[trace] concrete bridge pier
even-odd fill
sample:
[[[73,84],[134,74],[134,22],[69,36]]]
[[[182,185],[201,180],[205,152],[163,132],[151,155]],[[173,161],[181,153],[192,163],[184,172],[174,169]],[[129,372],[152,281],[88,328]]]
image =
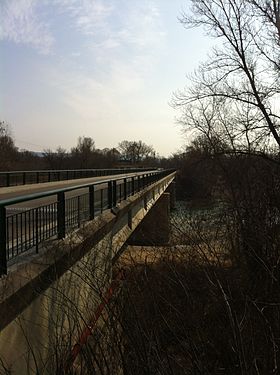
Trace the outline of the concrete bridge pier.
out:
[[[143,246],[159,246],[168,244],[170,237],[170,199],[171,193],[164,193],[158,200],[153,209],[149,211],[137,228],[133,233],[128,240],[128,245]]]
[[[169,186],[166,191],[166,192],[170,193],[170,209],[173,210],[176,208],[176,184],[174,180]]]

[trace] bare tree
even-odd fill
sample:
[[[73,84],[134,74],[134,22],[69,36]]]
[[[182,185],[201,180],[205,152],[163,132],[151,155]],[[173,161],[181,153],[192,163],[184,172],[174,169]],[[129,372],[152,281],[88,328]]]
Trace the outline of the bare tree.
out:
[[[192,14],[183,14],[181,20],[185,28],[203,26],[210,35],[217,39],[218,44],[213,50],[207,62],[201,64],[193,76],[191,85],[175,95],[173,105],[182,111],[181,122],[184,128],[203,136],[202,141],[210,157],[219,155],[214,159],[219,167],[219,184],[215,189],[225,208],[223,213],[230,224],[230,237],[233,233],[233,249],[241,263],[247,270],[250,280],[255,283],[257,293],[272,285],[273,290],[279,280],[279,275],[273,275],[278,266],[280,237],[279,232],[280,203],[278,198],[279,190],[280,116],[278,105],[280,75],[279,66],[279,50],[280,35],[279,30],[280,0],[191,0]],[[224,156],[223,153],[234,153],[233,157]],[[263,160],[254,156],[261,154]]]
[[[47,167],[51,169],[63,169],[65,166],[65,162],[67,158],[67,151],[60,146],[54,151],[53,151],[50,149],[44,150],[43,156],[47,164]]]
[[[12,168],[13,165],[16,160],[18,153],[16,146],[15,146],[13,138],[12,138],[8,124],[3,121],[0,121],[0,169],[4,170],[8,170]]]
[[[279,1],[241,0],[191,0],[193,15],[183,14],[181,20],[185,28],[203,26],[209,34],[219,40],[219,45],[213,49],[212,55],[206,63],[202,64],[192,78],[193,82],[192,86],[175,94],[173,104],[183,110],[182,122],[189,128],[203,130],[209,133],[209,129],[219,133],[221,129],[230,143],[237,142],[238,146],[246,144],[259,150],[274,145],[280,146],[280,138],[279,131],[280,121],[279,112],[275,105],[279,97],[279,14],[280,16]],[[206,130],[197,121],[198,116],[203,116],[207,126]]]
[[[95,149],[95,144],[94,140],[90,137],[79,137],[78,140],[77,146],[71,149],[71,153],[73,158],[76,163],[78,168],[86,168],[91,167],[93,156]]]
[[[118,146],[118,148],[120,152],[125,159],[130,161],[133,163],[137,163],[149,157],[155,157],[155,151],[152,146],[146,144],[140,140],[141,141],[129,141],[125,140],[121,142],[120,142]]]

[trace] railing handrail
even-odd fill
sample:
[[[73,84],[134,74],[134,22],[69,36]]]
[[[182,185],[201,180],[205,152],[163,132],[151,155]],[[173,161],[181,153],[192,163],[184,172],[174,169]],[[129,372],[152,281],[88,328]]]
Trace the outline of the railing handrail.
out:
[[[101,168],[73,169],[51,169],[31,170],[25,170],[5,171],[0,171],[0,175],[10,174],[23,173],[42,173],[46,172],[47,173],[52,172],[50,173],[63,172],[68,172],[95,171],[116,171],[133,170],[131,171],[140,170],[138,171],[145,170],[155,170],[159,168],[155,168],[152,167],[148,168],[142,168],[125,167],[121,168]]]
[[[86,184],[82,184],[69,187],[45,191],[45,192],[30,194],[25,195],[14,198],[4,199],[6,200],[0,200],[0,207],[4,207],[33,200],[44,198],[61,193],[66,193],[72,191],[73,191],[92,186],[109,183],[111,181],[117,181],[122,180],[125,178],[131,178],[145,175],[149,174],[153,174],[155,175],[160,173],[163,171],[146,171],[146,172],[142,174],[138,174],[114,178],[93,182]]]
[[[24,185],[29,184],[53,182],[54,181],[60,181],[89,178],[93,177],[102,176],[117,175],[127,173],[137,173],[146,171],[157,170],[157,168],[150,167],[140,168],[134,168],[131,167],[127,168],[109,168],[105,169],[101,168],[91,169],[62,169],[44,170],[22,171],[0,171],[0,187],[6,187]]]

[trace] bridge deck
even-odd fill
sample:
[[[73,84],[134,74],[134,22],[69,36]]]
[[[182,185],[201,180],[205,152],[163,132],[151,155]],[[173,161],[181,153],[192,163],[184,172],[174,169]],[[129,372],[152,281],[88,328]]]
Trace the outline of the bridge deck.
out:
[[[124,178],[129,176],[133,176],[143,174],[143,172],[134,173],[136,172],[132,173],[118,174],[106,176],[101,176],[88,178],[78,179],[50,182],[39,183],[39,184],[22,185],[6,187],[0,187],[0,201],[6,199],[14,198],[25,195],[39,193],[62,188],[71,187],[73,186],[97,182],[104,180],[107,180],[111,178]]]

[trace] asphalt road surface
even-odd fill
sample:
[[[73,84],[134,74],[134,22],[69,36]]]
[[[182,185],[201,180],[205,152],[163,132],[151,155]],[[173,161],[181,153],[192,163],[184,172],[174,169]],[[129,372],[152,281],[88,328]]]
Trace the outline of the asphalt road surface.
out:
[[[65,181],[44,183],[27,185],[16,186],[8,187],[4,187],[0,188],[0,202],[2,200],[9,199],[32,194],[50,191],[50,190],[61,189],[79,185],[88,184],[92,182],[100,182],[108,180],[112,178],[126,178],[144,173],[140,172],[138,173],[130,173],[119,175],[103,176],[71,180]],[[7,207],[7,214],[9,215],[14,213],[18,211],[23,211],[32,208],[53,203],[56,202],[57,198],[56,195],[52,196],[25,202]],[[85,194],[88,192],[88,188],[81,189],[75,190],[71,192],[66,193],[66,198],[74,197],[75,196]],[[96,190],[103,189],[108,185],[106,184],[101,184],[97,186]]]

